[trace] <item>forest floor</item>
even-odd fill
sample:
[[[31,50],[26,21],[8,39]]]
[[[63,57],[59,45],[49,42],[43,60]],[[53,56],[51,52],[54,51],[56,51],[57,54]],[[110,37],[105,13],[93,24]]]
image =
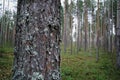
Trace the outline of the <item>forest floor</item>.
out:
[[[87,52],[81,51],[77,54],[73,53],[75,54],[66,53],[66,54],[62,52],[61,57],[61,72],[62,80],[120,80],[120,70],[117,70],[115,67],[115,59],[116,61],[115,56],[116,56],[114,52],[114,54],[105,52],[104,51],[100,51],[100,57],[98,62],[96,62],[96,57],[95,50],[90,51],[92,52]],[[9,52],[3,52],[5,53],[0,56],[0,80],[11,80],[11,74],[13,58],[13,54],[8,51]]]
[[[90,52],[81,51],[77,54],[78,53],[74,54],[62,54],[61,68],[62,74],[62,80],[120,80],[120,70],[116,69],[116,64],[115,66],[116,62],[115,64],[116,58],[115,60],[116,54],[114,53],[108,53],[104,51],[100,50],[99,54],[100,58],[99,56],[99,60],[100,61],[96,62],[96,52],[97,51],[93,50]]]

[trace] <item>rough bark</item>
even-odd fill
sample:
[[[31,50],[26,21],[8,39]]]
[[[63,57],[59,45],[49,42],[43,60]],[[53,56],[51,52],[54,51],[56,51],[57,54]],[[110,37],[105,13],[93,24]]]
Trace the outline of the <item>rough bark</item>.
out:
[[[61,5],[60,4],[60,0],[18,0],[18,5],[17,10],[18,8],[17,17],[17,21],[15,39],[15,43],[14,60],[13,75],[12,80],[61,80],[60,73],[60,46],[59,48],[60,42],[60,24],[61,26],[60,19],[60,9]]]

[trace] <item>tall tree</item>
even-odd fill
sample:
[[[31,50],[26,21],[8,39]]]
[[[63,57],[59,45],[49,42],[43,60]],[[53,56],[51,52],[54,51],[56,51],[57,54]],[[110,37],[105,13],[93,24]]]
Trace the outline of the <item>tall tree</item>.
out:
[[[82,7],[83,9],[83,1],[79,0],[77,0],[77,17],[78,23],[77,21],[78,25],[77,28],[78,26],[77,35],[77,54],[79,52],[81,45],[80,37],[81,39],[80,30],[80,26],[81,28],[83,27],[81,26],[80,25],[81,21],[81,19],[82,15],[81,15],[83,11]]]
[[[117,41],[117,67],[120,68],[120,0],[118,0],[117,3],[117,29],[116,27],[117,31],[116,29],[117,33],[116,31]]]
[[[61,5],[60,4],[60,0],[18,0],[17,15],[17,22],[16,26],[15,43],[14,60],[13,75],[12,80],[61,80],[60,73],[60,47],[59,49],[60,41],[60,24],[61,26],[60,19],[60,9]]]
[[[99,4],[99,0],[98,0],[98,4],[97,15],[96,28],[97,33],[96,31],[97,37],[96,45],[97,47],[96,51],[97,49],[96,56],[97,62],[99,59],[99,44],[100,40],[99,42],[100,32],[100,24],[99,19],[100,21],[99,16],[99,11],[100,7]]]
[[[73,25],[72,27],[73,23],[73,16],[72,16],[74,8],[74,4],[73,0],[71,0],[71,2],[69,8],[69,19],[70,27],[70,31],[71,43],[71,51],[70,51],[72,55],[73,42],[73,38],[72,40],[73,37],[72,35],[73,29]]]
[[[64,46],[64,51],[66,54],[67,41],[67,30],[68,24],[67,26],[68,22],[67,24],[68,20],[67,18],[68,12],[68,0],[65,0],[64,5],[65,5],[64,12],[64,34],[63,38]]]
[[[85,51],[87,50],[88,43],[87,39],[88,37],[87,33],[88,34],[87,32],[88,28],[88,1],[86,0],[84,0],[84,26],[85,38],[84,39]]]
[[[3,45],[4,41],[4,37],[2,37],[3,35],[3,29],[4,23],[3,25],[4,21],[4,18],[2,18],[1,25],[1,34],[0,32],[1,36],[1,47],[3,47],[4,43]],[[2,15],[4,15],[5,9],[5,0],[3,0],[2,7]]]

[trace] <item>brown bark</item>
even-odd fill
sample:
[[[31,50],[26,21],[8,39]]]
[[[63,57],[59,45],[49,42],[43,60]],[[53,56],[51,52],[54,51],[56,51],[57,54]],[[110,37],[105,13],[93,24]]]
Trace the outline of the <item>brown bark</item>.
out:
[[[87,50],[88,42],[87,38],[88,40],[88,34],[87,36],[88,32],[87,34],[88,28],[88,11],[87,7],[88,9],[87,4],[87,0],[85,0],[85,4],[84,9],[85,10],[84,15],[84,26],[85,38],[84,44],[85,46],[85,52]]]
[[[70,8],[69,18],[70,26],[70,35],[71,33],[70,37],[70,41],[71,45],[70,44],[71,49],[70,52],[72,55],[73,50],[72,52],[73,45],[72,32],[73,27],[72,26],[73,22],[72,11],[72,3],[71,1]]]
[[[14,56],[15,56],[14,60],[13,75],[12,80],[61,80],[60,73],[60,47],[59,49],[60,41],[60,24],[61,26],[60,19],[60,9],[61,5],[60,4],[60,0],[18,0],[18,5],[17,10],[18,8],[17,18],[17,22],[15,38],[15,47]]]
[[[78,25],[77,28],[78,28],[77,33],[77,54],[79,52],[80,48],[81,44],[80,46],[80,35],[81,37],[80,32],[80,16],[81,18],[80,14],[79,5],[77,4],[77,17],[78,23],[77,21]],[[77,0],[77,3],[79,3],[79,1]]]
[[[97,45],[96,49],[97,47],[96,52],[96,59],[98,62],[99,58],[99,44],[100,40],[99,42],[100,32],[100,25],[99,14],[99,10],[100,6],[99,8],[100,4],[99,6],[99,0],[98,0],[98,4],[97,17],[97,21],[96,26],[97,36],[96,47]]]
[[[94,10],[92,6],[92,47],[96,47],[94,45],[94,37],[95,33],[94,22]]]

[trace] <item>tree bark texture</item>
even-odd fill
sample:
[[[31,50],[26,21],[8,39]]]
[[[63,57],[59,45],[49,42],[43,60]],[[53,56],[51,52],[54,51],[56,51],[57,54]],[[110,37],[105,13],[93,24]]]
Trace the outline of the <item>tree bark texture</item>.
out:
[[[14,60],[13,75],[12,80],[61,80],[60,73],[60,28],[61,22],[60,17],[61,19],[60,12],[60,6],[61,8],[60,0],[18,0],[18,5],[17,9],[18,9],[17,15],[17,19],[15,39],[15,43]]]

